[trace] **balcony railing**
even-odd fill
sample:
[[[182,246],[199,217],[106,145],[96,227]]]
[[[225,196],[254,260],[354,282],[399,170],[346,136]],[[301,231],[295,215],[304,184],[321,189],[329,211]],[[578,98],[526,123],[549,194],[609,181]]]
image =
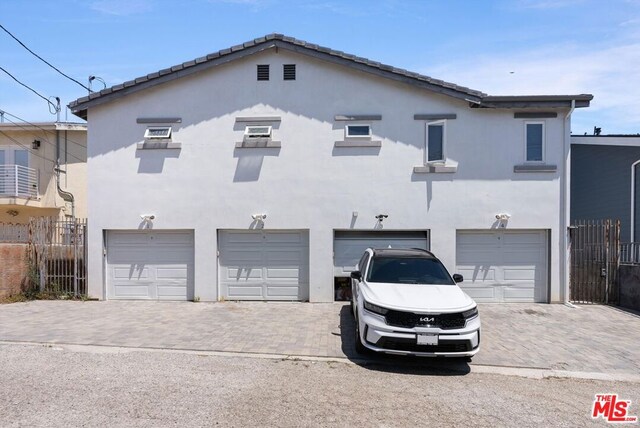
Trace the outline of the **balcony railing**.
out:
[[[37,170],[19,165],[0,165],[0,197],[38,198],[38,174]]]
[[[640,242],[633,242],[629,243],[620,243],[620,264],[640,264]]]

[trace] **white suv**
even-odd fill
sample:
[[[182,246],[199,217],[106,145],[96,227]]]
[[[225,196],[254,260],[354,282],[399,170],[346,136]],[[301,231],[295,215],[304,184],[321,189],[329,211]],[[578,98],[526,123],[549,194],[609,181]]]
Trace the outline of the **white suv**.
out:
[[[358,270],[351,273],[353,296],[351,306],[356,322],[355,334],[356,352],[363,353],[374,351],[395,354],[407,354],[424,356],[471,357],[478,352],[480,343],[480,319],[475,302],[456,285],[464,280],[460,274],[450,275],[442,263],[430,251],[415,249],[374,249],[368,248],[358,264]]]

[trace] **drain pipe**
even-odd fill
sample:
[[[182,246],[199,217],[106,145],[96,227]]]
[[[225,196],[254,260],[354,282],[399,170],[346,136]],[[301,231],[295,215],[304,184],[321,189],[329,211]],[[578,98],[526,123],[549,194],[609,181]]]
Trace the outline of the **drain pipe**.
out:
[[[576,308],[569,300],[570,285],[570,238],[569,234],[570,218],[570,171],[571,167],[570,156],[570,129],[568,130],[569,134],[567,136],[567,125],[575,108],[575,100],[571,100],[571,106],[563,121],[564,145],[564,151],[563,185],[561,190],[562,196],[562,211],[564,230],[563,248],[564,258],[563,279],[564,285],[563,296],[564,304],[569,307]]]
[[[60,173],[62,172],[60,168],[60,131],[56,125],[56,165],[54,169],[56,173],[56,184],[58,193],[64,201],[71,203],[72,213],[72,217],[75,221],[75,199],[73,194],[69,192],[62,189],[60,185]]]

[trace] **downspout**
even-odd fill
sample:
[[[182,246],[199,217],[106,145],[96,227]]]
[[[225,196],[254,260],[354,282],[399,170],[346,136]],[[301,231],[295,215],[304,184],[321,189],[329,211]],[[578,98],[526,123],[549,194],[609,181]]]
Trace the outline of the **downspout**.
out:
[[[567,122],[569,122],[572,114],[575,109],[575,100],[571,100],[571,106],[563,121],[564,145],[564,155],[563,159],[565,163],[563,170],[562,203],[562,213],[563,237],[563,252],[564,256],[563,271],[562,275],[564,280],[563,300],[566,306],[575,307],[569,302],[570,280],[570,196],[570,174],[571,170],[570,145],[570,128],[568,136],[567,131]]]
[[[71,203],[72,211],[72,217],[75,221],[75,201],[74,196],[72,193],[62,190],[60,183],[60,175],[61,171],[60,166],[60,131],[56,126],[56,165],[54,169],[56,173],[56,179],[57,191],[64,201]]]

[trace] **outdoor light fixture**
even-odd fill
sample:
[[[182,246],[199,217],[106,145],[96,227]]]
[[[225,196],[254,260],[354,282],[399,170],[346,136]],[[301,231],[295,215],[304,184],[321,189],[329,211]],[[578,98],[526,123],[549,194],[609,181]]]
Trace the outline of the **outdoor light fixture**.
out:
[[[381,222],[386,218],[388,218],[388,214],[379,214],[375,216],[376,219],[380,222]]]
[[[155,215],[153,214],[141,214],[140,216],[143,221],[147,222],[151,221],[155,219]]]
[[[263,213],[261,214],[254,214],[251,216],[253,220],[255,220],[259,222],[263,222],[266,219],[267,215],[268,214]]]
[[[506,221],[510,219],[511,217],[511,215],[507,213],[498,213],[500,214],[496,214],[495,217],[496,219],[502,221]]]
[[[34,149],[36,150],[40,148],[41,144],[40,140],[34,140],[32,143],[32,149]]]

